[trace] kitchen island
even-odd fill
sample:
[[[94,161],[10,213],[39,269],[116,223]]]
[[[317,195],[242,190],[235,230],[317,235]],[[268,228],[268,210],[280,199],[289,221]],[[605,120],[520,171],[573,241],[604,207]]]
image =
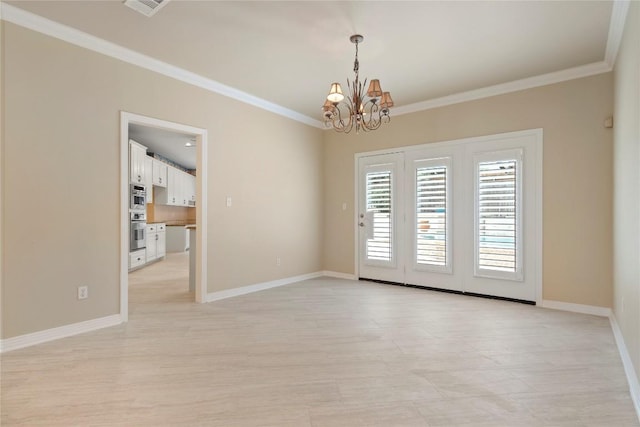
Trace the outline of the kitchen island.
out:
[[[166,237],[166,252],[184,252],[189,250],[190,243],[189,238],[189,234],[185,227],[189,224],[172,224],[168,223],[166,228],[167,232]]]

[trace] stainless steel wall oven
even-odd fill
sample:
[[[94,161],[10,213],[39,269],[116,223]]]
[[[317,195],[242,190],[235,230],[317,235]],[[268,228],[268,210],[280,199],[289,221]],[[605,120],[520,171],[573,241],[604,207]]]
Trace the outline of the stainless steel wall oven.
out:
[[[138,184],[130,184],[130,203],[129,207],[130,213],[130,237],[129,250],[132,252],[146,247],[146,189],[144,185]]]
[[[139,213],[131,212],[130,231],[130,252],[140,249],[146,248],[146,213]]]
[[[130,184],[130,204],[129,209],[133,212],[146,212],[146,186],[139,184]]]

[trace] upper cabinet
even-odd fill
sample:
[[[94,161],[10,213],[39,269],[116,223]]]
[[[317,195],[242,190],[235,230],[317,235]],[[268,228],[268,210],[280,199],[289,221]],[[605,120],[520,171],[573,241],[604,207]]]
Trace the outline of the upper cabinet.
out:
[[[173,167],[169,166],[167,168],[167,185],[163,188],[158,188],[156,195],[156,203],[161,204],[175,206],[181,206],[181,188],[178,184],[178,175],[180,171]]]
[[[153,164],[152,181],[153,185],[161,187],[167,187],[167,175],[168,165],[156,159],[153,159]]]
[[[154,162],[154,159],[150,157],[145,155],[145,177],[146,195],[146,199],[147,203],[153,203],[153,189],[152,174]]]
[[[129,140],[130,157],[129,155],[130,163],[130,183],[145,184],[147,178],[146,175],[146,160],[147,156],[146,154],[147,148],[144,146],[132,140]]]
[[[186,184],[185,185],[185,190],[186,194],[185,195],[188,206],[195,206],[196,198],[196,177],[190,174],[186,174],[185,179]]]
[[[156,188],[156,204],[162,204],[174,206],[195,206],[195,186],[196,178],[192,175],[171,166],[167,166],[167,183],[165,188]]]

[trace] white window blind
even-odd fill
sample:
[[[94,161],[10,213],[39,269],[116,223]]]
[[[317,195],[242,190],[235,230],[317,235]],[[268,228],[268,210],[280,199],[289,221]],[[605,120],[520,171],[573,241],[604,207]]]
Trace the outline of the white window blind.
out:
[[[446,266],[448,261],[447,256],[447,220],[446,216],[447,178],[447,166],[436,166],[432,167],[416,167],[416,206],[416,262],[423,265]]]
[[[518,247],[520,246],[519,235],[520,222],[518,205],[520,197],[518,193],[519,162],[515,159],[481,162],[477,163],[477,197],[476,228],[477,232],[476,241],[476,270],[489,270],[497,272],[516,273],[519,269],[519,258]]]
[[[371,260],[387,261],[391,261],[393,253],[392,204],[392,175],[391,171],[383,171],[379,172],[371,172],[366,174],[366,196],[367,212],[370,219],[371,217],[371,229],[369,237],[366,244],[367,258]]]

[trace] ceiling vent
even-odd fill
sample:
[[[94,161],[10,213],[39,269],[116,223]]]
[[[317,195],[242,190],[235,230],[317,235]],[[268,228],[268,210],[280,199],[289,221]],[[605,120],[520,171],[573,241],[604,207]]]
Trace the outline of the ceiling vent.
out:
[[[124,3],[127,6],[149,17],[152,16],[170,0],[125,0]]]

